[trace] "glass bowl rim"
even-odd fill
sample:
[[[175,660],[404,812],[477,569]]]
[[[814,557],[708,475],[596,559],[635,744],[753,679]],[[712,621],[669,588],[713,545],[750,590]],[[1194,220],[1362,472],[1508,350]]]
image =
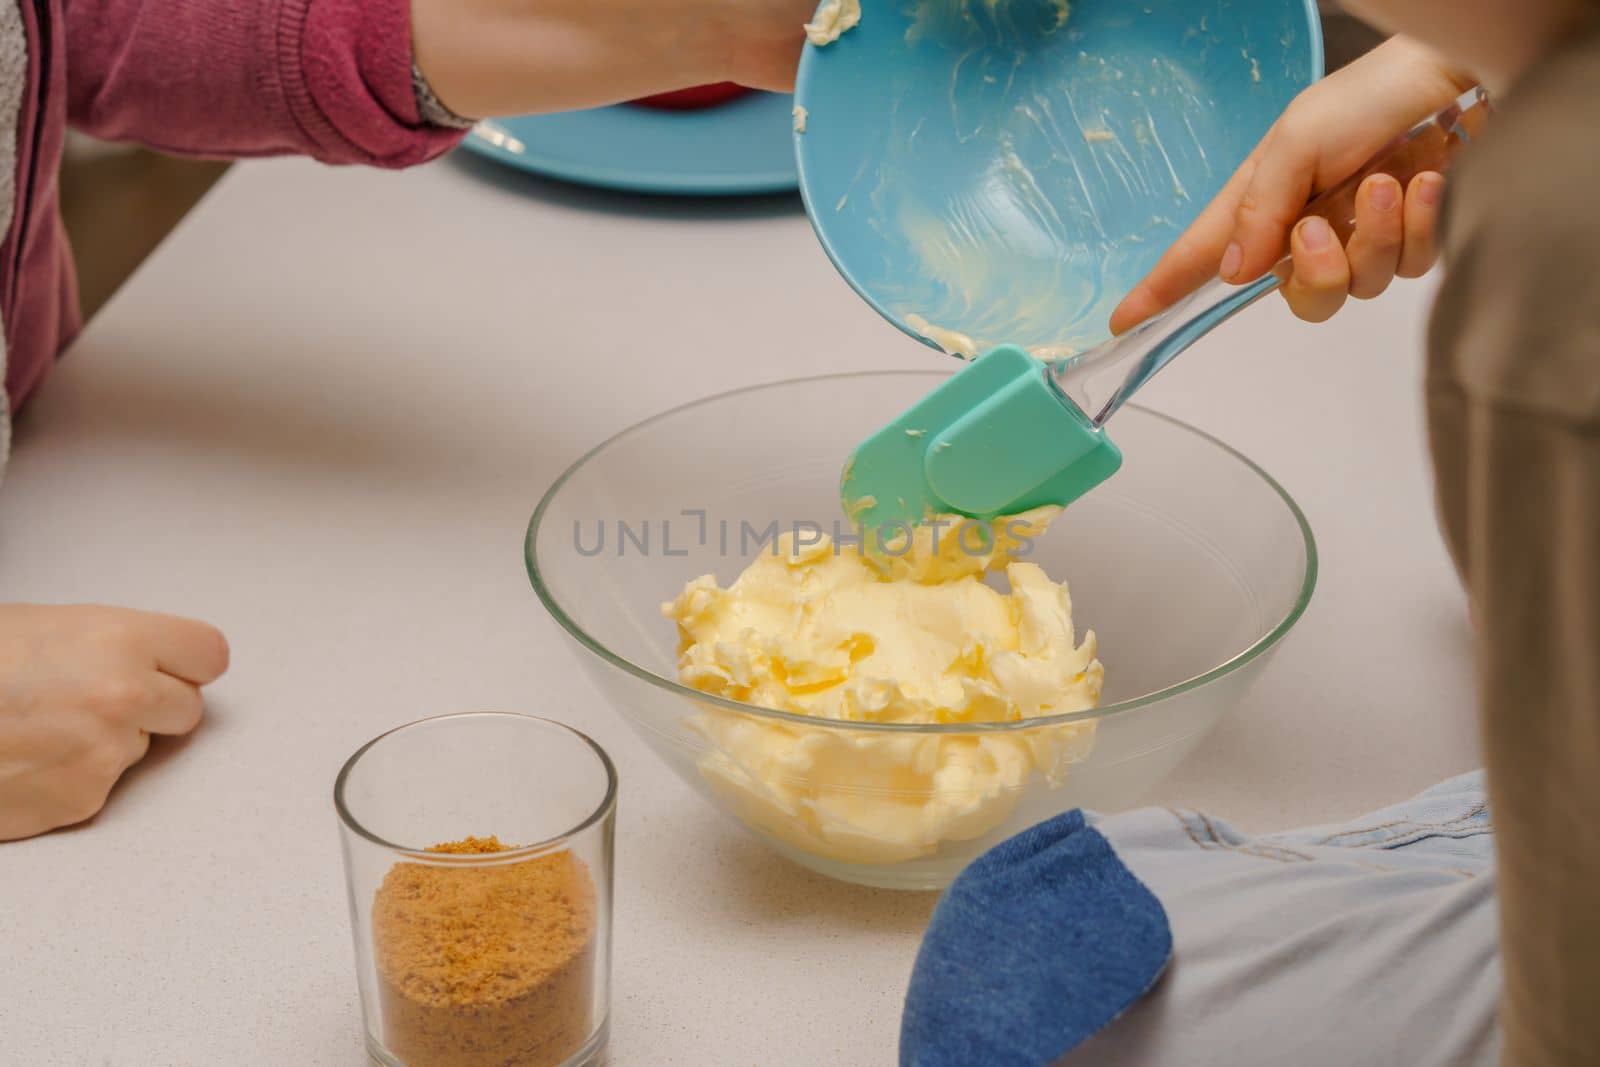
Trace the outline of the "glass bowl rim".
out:
[[[1216,446],[1260,478],[1288,508],[1302,536],[1306,562],[1300,590],[1287,613],[1275,626],[1240,652],[1208,670],[1148,694],[1081,711],[1000,722],[956,723],[885,723],[827,719],[753,705],[698,690],[665,677],[618,654],[588,633],[564,610],[540,572],[536,539],[546,512],[565,485],[594,458],[621,441],[663,421],[697,407],[751,393],[829,381],[841,382],[868,378],[947,377],[954,372],[935,370],[873,370],[797,377],[749,385],[700,398],[666,409],[607,437],[573,462],[543,494],[531,517],[524,540],[524,561],[532,587],[547,611],[579,645],[608,664],[663,691],[731,712],[799,726],[896,735],[951,735],[1000,734],[1114,718],[1202,688],[1240,669],[1274,647],[1295,625],[1308,608],[1318,580],[1319,558],[1315,536],[1303,511],[1286,489],[1257,463],[1220,439],[1179,419],[1138,404],[1127,405]]]
[[[504,865],[533,857],[573,840],[611,815],[615,810],[619,788],[617,770],[610,756],[598,742],[573,726],[551,719],[514,711],[470,711],[429,716],[404,723],[383,731],[360,746],[345,762],[336,776],[333,792],[334,806],[341,823],[352,832],[373,844],[429,865],[455,867]],[[470,854],[448,854],[429,851],[426,847],[398,844],[373,833],[350,810],[344,796],[350,775],[363,756],[379,744],[403,732],[438,723],[459,720],[488,718],[524,720],[545,727],[553,727],[572,736],[587,746],[599,759],[607,781],[605,794],[593,811],[568,829],[545,839],[494,853]]]

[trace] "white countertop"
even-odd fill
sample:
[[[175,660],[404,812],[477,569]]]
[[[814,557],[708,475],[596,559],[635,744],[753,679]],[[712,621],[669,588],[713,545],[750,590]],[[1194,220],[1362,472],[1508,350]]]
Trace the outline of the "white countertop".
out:
[[[350,1066],[362,1062],[354,974],[330,786],[343,759],[370,736],[421,715],[503,708],[559,717],[590,733],[613,753],[621,775],[612,1062],[618,1065],[867,1065],[893,1061],[901,994],[932,899],[833,884],[769,855],[670,776],[599,699],[526,583],[519,543],[536,498],[570,461],[603,437],[659,409],[738,385],[842,369],[927,366],[939,358],[884,325],[833,273],[795,203],[675,204],[622,199],[494,173],[462,160],[391,175],[287,161],[237,167],[91,326],[21,421],[0,508],[0,587],[9,600],[110,602],[196,615],[219,624],[232,640],[234,667],[210,692],[208,720],[190,740],[158,743],[88,826],[0,848],[0,1062],[22,1064]],[[1252,830],[1334,819],[1391,801],[1476,763],[1465,608],[1434,529],[1420,411],[1420,341],[1428,286],[1411,284],[1320,329],[1297,324],[1275,300],[1234,321],[1178,362],[1142,399],[1217,434],[1265,465],[1304,506],[1322,546],[1322,578],[1312,607],[1249,697],[1153,800],[1206,808]]]

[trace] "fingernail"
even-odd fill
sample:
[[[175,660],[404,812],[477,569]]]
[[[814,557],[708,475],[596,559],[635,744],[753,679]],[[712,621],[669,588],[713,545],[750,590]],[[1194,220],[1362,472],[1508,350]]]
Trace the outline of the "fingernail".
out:
[[[1320,217],[1313,216],[1304,220],[1300,225],[1300,241],[1308,251],[1319,252],[1331,246],[1334,241],[1334,235],[1328,223]]]
[[[1441,199],[1444,187],[1444,180],[1441,175],[1429,173],[1418,178],[1419,184],[1417,194],[1418,199],[1422,204],[1430,206],[1436,205]]]
[[[1391,181],[1382,181],[1375,184],[1371,192],[1370,201],[1373,208],[1380,212],[1388,212],[1394,210],[1398,205],[1400,199],[1397,184]]]
[[[1242,248],[1235,242],[1228,245],[1221,260],[1220,269],[1220,275],[1225,279],[1232,279],[1240,269],[1243,257]]]

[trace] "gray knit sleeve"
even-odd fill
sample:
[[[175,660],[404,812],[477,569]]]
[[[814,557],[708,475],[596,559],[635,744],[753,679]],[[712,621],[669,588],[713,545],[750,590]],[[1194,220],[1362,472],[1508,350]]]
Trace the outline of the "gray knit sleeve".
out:
[[[439,100],[419,67],[412,61],[412,78],[419,114],[423,121],[434,126],[455,129],[467,129],[473,126],[476,120],[464,117],[456,113]]]

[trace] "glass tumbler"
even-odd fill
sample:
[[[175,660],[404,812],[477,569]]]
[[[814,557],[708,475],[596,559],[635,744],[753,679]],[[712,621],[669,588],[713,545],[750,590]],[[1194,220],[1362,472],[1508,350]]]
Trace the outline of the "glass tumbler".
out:
[[[371,1062],[391,1067],[572,1067],[600,1062],[608,1033],[611,911],[616,772],[607,754],[586,736],[562,724],[517,713],[469,713],[422,720],[385,733],[358,750],[343,766],[335,785],[366,1040]]]

